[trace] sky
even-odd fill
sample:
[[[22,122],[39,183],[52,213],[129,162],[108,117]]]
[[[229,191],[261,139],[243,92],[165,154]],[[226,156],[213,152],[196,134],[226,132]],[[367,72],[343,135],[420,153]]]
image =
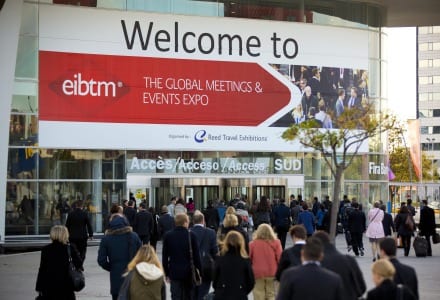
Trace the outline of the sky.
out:
[[[388,89],[389,109],[403,121],[416,118],[416,62],[417,58],[416,53],[416,27],[405,28],[388,28],[384,31],[388,34],[387,44],[388,74]]]

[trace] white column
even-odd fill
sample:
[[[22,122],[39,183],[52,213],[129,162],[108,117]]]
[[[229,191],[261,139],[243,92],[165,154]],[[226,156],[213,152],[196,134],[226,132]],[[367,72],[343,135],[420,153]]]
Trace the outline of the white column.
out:
[[[8,147],[9,141],[9,127],[12,97],[14,80],[15,68],[21,20],[23,0],[6,0],[3,7],[0,12],[0,81],[1,85],[0,92],[0,244],[4,243],[5,237],[6,182],[7,174]]]

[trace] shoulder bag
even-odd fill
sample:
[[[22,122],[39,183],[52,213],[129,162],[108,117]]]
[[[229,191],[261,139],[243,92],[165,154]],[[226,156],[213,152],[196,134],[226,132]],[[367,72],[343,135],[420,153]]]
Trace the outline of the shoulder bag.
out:
[[[191,238],[191,233],[192,232],[188,231],[189,241],[190,260],[191,273],[192,277],[192,282],[193,286],[200,286],[202,283],[202,279],[200,273],[200,271],[196,268],[194,264],[193,253]]]
[[[414,231],[415,227],[414,229],[415,225],[414,227],[414,222],[410,213],[409,212],[405,220],[405,225],[408,230],[413,231]]]
[[[81,271],[76,268],[72,261],[71,253],[70,244],[67,245],[68,258],[69,260],[68,273],[72,283],[73,289],[76,292],[81,291],[85,286],[85,279],[84,275]]]
[[[433,242],[433,244],[437,244],[440,243],[440,234],[436,232],[433,236],[432,238]]]

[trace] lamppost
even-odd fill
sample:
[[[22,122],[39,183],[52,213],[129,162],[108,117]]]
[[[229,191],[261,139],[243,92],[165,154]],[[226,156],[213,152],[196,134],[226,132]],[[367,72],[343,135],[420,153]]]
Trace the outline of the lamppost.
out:
[[[429,150],[429,146],[431,146],[431,149],[432,153],[430,153],[433,157],[434,155],[434,146],[435,138],[426,138],[429,143],[428,146],[428,152]],[[432,181],[434,181],[434,159],[432,156],[431,161],[431,163]]]

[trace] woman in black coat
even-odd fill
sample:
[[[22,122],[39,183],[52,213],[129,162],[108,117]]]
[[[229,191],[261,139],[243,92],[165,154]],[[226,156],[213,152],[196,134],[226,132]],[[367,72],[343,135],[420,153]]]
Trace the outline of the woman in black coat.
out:
[[[232,214],[226,214],[223,223],[223,227],[221,233],[222,233],[222,237],[225,237],[230,231],[234,231],[239,232],[242,236],[244,240],[244,244],[246,253],[249,253],[249,237],[246,231],[239,225],[238,218],[236,215]]]
[[[399,235],[397,236],[402,238],[402,243],[404,247],[404,255],[408,257],[410,249],[411,243],[411,237],[413,236],[415,228],[415,224],[413,219],[409,212],[407,206],[402,206],[399,213],[398,216],[397,214],[394,221],[396,230],[398,234]],[[406,223],[408,215],[411,219],[413,224],[413,228],[410,228]]]
[[[393,281],[394,275],[396,271],[392,263],[385,259],[381,259],[372,264],[372,272],[373,282],[375,283],[376,287],[368,292],[367,296],[367,300],[389,300],[393,299],[406,300],[416,300],[416,297],[412,293],[405,285],[401,285],[397,286]]]
[[[239,300],[248,299],[247,296],[252,290],[255,284],[254,276],[250,260],[246,252],[242,235],[232,229],[225,237],[219,257],[216,258],[213,280],[213,287],[215,291],[215,300],[221,300],[225,299],[232,300]]]
[[[69,234],[67,228],[61,225],[55,225],[50,232],[50,236],[52,243],[44,247],[41,252],[41,257],[39,270],[36,285],[36,290],[42,299],[47,300],[56,300],[60,299],[69,300],[75,299],[75,296],[72,283],[68,273],[69,263],[67,247],[71,247],[71,255],[73,264],[75,265],[77,269],[82,269],[82,261],[76,248],[72,245],[68,245]]]

